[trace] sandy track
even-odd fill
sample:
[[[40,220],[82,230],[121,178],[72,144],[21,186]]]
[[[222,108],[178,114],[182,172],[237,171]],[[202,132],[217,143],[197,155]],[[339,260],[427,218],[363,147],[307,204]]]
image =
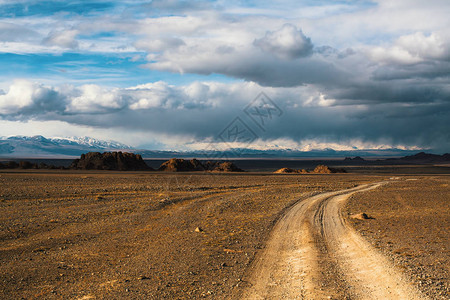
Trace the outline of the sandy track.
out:
[[[392,264],[354,231],[346,222],[341,213],[341,208],[344,203],[353,193],[367,191],[378,187],[384,183],[363,185],[350,189],[316,195],[300,202],[291,208],[276,224],[265,248],[257,257],[251,267],[248,279],[249,284],[242,294],[242,299],[425,299],[407,281],[401,273]]]

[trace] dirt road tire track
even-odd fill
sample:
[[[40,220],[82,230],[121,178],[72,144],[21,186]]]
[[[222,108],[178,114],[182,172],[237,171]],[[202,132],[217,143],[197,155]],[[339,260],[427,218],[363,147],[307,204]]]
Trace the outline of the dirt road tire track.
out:
[[[366,191],[377,188],[386,182],[363,185],[350,189],[325,193],[308,198],[294,205],[276,224],[263,251],[257,256],[251,267],[246,283],[246,287],[239,298],[244,299],[425,299],[389,261],[360,236],[356,232],[351,226],[347,224],[341,212],[341,208],[345,202],[353,193]]]

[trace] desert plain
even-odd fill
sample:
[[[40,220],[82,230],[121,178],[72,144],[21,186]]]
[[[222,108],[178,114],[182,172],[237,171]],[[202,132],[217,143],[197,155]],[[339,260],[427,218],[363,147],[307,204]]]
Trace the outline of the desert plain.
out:
[[[40,170],[0,170],[0,293],[2,299],[290,299],[368,299],[387,293],[395,293],[397,285],[386,288],[366,286],[353,277],[363,272],[369,282],[372,274],[381,274],[393,282],[399,276],[402,283],[398,287],[413,299],[450,299],[450,281],[449,233],[450,225],[450,179],[448,168],[443,167],[428,175],[418,171],[410,172],[364,172],[341,174],[325,174],[219,173],[192,172],[180,173]],[[340,232],[329,222],[337,222]],[[367,218],[357,217],[364,212]]]

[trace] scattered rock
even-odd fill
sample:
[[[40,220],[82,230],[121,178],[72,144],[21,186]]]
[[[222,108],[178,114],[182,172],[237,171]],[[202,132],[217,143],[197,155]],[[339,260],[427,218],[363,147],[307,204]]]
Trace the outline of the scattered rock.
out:
[[[196,227],[194,231],[197,232],[204,232],[204,230],[200,227]]]
[[[365,220],[370,219],[374,219],[374,218],[369,216],[365,213],[360,213],[356,214],[350,215],[351,220],[352,219]]]

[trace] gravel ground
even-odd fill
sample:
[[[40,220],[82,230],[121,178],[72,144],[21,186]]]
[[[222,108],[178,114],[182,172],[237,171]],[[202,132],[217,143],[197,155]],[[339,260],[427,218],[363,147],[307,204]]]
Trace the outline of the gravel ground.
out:
[[[2,171],[0,176],[0,293],[4,299],[157,299],[166,298],[175,299],[196,298],[229,299],[243,277],[256,252],[261,249],[274,223],[283,211],[298,200],[317,193],[348,188],[363,183],[380,181],[381,176],[325,175],[218,174],[173,174],[145,172],[90,172],[60,171],[10,172]]]
[[[389,179],[389,175],[374,176],[358,174],[305,175],[239,174],[172,174],[148,172],[0,171],[0,293],[4,299],[181,299],[192,298],[229,299],[239,285],[255,255],[264,245],[270,231],[281,214],[297,201],[318,193],[345,189],[361,184]],[[420,288],[436,299],[448,299],[449,276],[448,261],[449,197],[448,176],[414,176],[415,181],[404,180],[382,187],[378,190],[354,195],[350,201],[348,213],[366,212],[376,219],[360,221],[351,221],[355,228],[406,272]]]
[[[418,288],[432,299],[450,299],[450,176],[416,176],[410,177],[392,178],[397,181],[366,193],[354,194],[347,205],[347,211],[349,215],[363,212],[374,218],[365,220],[350,220],[353,226],[397,266],[404,271]]]

